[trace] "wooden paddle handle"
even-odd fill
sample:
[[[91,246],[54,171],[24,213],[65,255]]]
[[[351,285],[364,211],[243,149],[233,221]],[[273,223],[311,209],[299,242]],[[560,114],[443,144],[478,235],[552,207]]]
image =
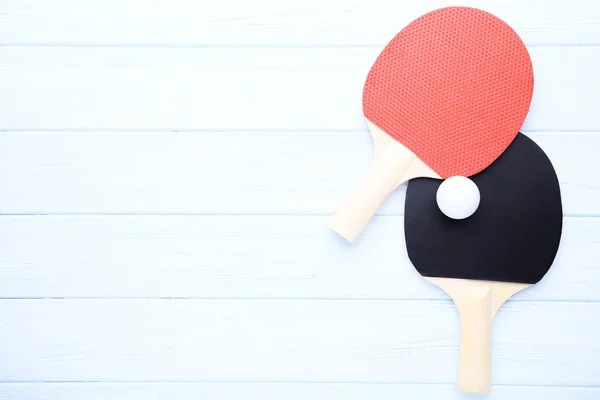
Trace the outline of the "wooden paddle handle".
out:
[[[404,182],[403,178],[416,156],[412,153],[408,152],[402,145],[390,146],[377,155],[373,163],[362,180],[352,193],[334,214],[331,220],[331,227],[339,234],[351,243],[355,241],[359,235],[394,189]]]
[[[475,393],[486,393],[490,391],[491,385],[491,333],[494,316],[503,303],[514,294],[530,286],[529,284],[506,282],[473,280],[452,278],[425,277],[425,279],[443,289],[453,300],[459,312],[461,321],[461,337],[457,386],[463,391]]]
[[[469,287],[469,290],[457,305],[460,314],[461,324],[461,337],[457,384],[460,390],[473,393],[486,393],[490,391],[491,385],[491,332],[495,309],[493,302],[493,291],[491,287],[479,286],[481,287]]]

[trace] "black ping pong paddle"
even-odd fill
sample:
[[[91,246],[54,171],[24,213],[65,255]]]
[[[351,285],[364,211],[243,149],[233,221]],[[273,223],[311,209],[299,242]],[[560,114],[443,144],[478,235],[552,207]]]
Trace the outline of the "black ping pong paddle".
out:
[[[486,169],[470,178],[478,185],[481,196],[480,208],[471,216],[463,220],[450,219],[440,211],[436,202],[436,192],[442,181],[426,178],[411,180],[407,190],[405,208],[405,236],[409,258],[421,275],[442,289],[453,299],[461,317],[461,344],[457,384],[461,390],[481,393],[489,391],[491,386],[491,327],[495,313],[509,297],[541,280],[552,264],[558,249],[562,228],[562,207],[558,180],[552,165],[545,153],[529,138],[519,133],[504,153]]]

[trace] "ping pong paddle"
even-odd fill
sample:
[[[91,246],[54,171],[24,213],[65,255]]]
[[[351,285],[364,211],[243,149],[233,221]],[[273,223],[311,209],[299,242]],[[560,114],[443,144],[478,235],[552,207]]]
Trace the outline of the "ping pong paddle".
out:
[[[363,94],[363,109],[374,143],[374,160],[362,181],[336,212],[331,221],[332,228],[348,241],[353,242],[393,190],[402,183],[416,177],[446,178],[454,175],[470,176],[486,168],[506,149],[520,129],[529,110],[533,89],[533,69],[527,49],[514,30],[497,17],[478,9],[463,7],[449,7],[430,12],[413,21],[394,37],[377,58],[366,79]]]
[[[461,321],[461,344],[458,371],[458,385],[461,390],[480,393],[489,391],[491,384],[491,325],[496,312],[509,297],[541,280],[552,264],[558,249],[562,228],[562,210],[559,183],[551,162],[540,148],[526,136],[518,134],[506,151],[489,167],[471,178],[481,193],[480,205],[474,214],[462,220],[448,218],[440,210],[436,202],[436,193],[442,181],[426,178],[412,180],[408,185],[405,207],[405,237],[409,258],[419,273],[429,281],[444,290],[453,300],[459,312]]]

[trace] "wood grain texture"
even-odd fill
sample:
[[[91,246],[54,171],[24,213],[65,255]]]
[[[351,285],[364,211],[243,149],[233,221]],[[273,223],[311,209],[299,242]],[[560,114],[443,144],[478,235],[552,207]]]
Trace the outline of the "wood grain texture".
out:
[[[450,296],[460,316],[461,323],[457,386],[460,390],[471,393],[488,393],[491,389],[492,353],[492,327],[495,315],[502,305],[513,295],[533,285],[511,282],[499,282],[465,279],[457,279],[433,277],[423,277],[428,281],[437,286]]]
[[[409,263],[402,240],[403,187],[396,191],[355,246],[348,245],[328,228],[326,220],[360,178],[370,162],[372,146],[361,110],[362,87],[368,70],[380,50],[401,27],[424,12],[446,5],[471,5],[493,12],[513,26],[528,45],[534,63],[536,84],[532,108],[523,130],[548,153],[559,175],[566,216],[564,234],[555,265],[539,284],[516,295],[499,311],[493,329],[493,385],[489,400],[590,400],[600,398],[600,348],[597,338],[600,327],[600,179],[596,178],[600,160],[600,80],[600,3],[594,0],[470,0],[448,1],[332,0],[282,1],[108,0],[100,2],[25,0],[2,0],[0,7],[0,215],[0,224],[0,400],[193,399],[474,399],[456,389],[459,336],[459,314],[442,291],[423,280]]]
[[[240,381],[450,383],[455,381],[458,351],[459,329],[458,316],[451,301],[269,300],[103,300],[4,300],[0,317],[0,342],[11,344],[0,348],[0,379],[10,381]],[[599,303],[508,302],[497,314],[493,331],[493,384],[599,386],[600,380],[597,371],[600,366],[600,347],[596,334],[600,328]]]
[[[0,47],[0,119],[0,126],[5,130],[75,130],[79,129],[156,130],[336,130],[366,130],[361,103],[362,88],[368,71],[381,48],[210,48]],[[572,130],[600,131],[596,107],[600,100],[600,80],[596,79],[600,47],[530,47],[536,83],[530,112],[524,126],[525,130]]]
[[[337,233],[351,243],[355,241],[392,193],[402,184],[414,178],[426,178],[443,179],[440,175],[433,170],[406,147],[369,121],[367,121],[373,142],[372,160],[366,172],[362,174],[359,182],[336,209],[330,221],[331,228]]]
[[[274,400],[337,399],[360,400],[375,398],[379,400],[416,399],[433,399],[456,400],[473,399],[473,397],[461,392],[452,384],[381,384],[359,383],[260,383],[218,382],[204,383],[186,382],[168,383],[164,382],[148,383],[6,383],[0,384],[0,398],[15,400],[111,400],[118,399],[141,400],[162,400],[166,399],[189,400],[205,399],[222,400],[255,399]],[[497,385],[485,398],[489,400],[529,400],[533,399],[556,400],[596,400],[600,395],[600,388],[578,387],[557,387],[503,386]]]
[[[0,43],[19,44],[165,45],[207,46],[211,45],[234,46],[356,46],[383,45],[404,26],[420,15],[440,7],[458,5],[474,6],[491,12],[508,22],[523,38],[527,45],[567,44],[586,44],[600,42],[600,5],[592,0],[572,0],[568,4],[560,0],[529,0],[521,1],[483,0],[433,0],[414,2],[403,2],[383,0],[358,0],[349,2],[342,0],[309,0],[301,2],[281,2],[270,0],[231,0],[216,2],[153,0],[150,4],[143,0],[109,0],[85,3],[75,0],[57,0],[50,2],[42,0],[10,0],[3,3],[0,28]]]
[[[368,132],[283,132],[261,133],[254,132],[156,133],[78,132],[5,132],[0,135],[0,213],[9,214],[78,214],[83,213],[106,214],[215,214],[332,214],[364,174],[372,159],[372,142]],[[560,181],[565,215],[600,215],[600,177],[580,173],[595,170],[600,150],[600,133],[549,132],[528,134],[548,155],[552,161]],[[383,205],[379,215],[402,215],[404,207],[405,185],[401,185]]]
[[[349,299],[445,299],[447,295],[420,277],[408,259],[404,242],[402,217],[380,217],[375,219],[357,244],[350,245],[330,230],[327,217],[294,216],[140,216],[5,216],[0,219],[0,296],[5,298],[46,297],[230,298]],[[514,296],[512,300],[579,301],[600,301],[600,239],[597,233],[600,229],[600,218],[565,218],[563,238],[554,265],[540,283]]]

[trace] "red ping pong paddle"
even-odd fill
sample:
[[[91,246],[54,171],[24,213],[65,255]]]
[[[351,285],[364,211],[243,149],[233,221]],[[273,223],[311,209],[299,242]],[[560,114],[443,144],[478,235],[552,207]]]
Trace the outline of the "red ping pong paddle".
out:
[[[422,16],[405,27],[382,51],[368,74],[363,93],[363,110],[374,141],[374,160],[362,181],[334,215],[331,222],[332,228],[350,242],[354,241],[393,190],[402,183],[416,177],[446,178],[457,175],[470,176],[484,170],[506,149],[520,129],[529,110],[533,89],[533,69],[527,49],[514,30],[497,17],[478,9],[463,7],[451,7],[437,10]]]
[[[558,249],[562,228],[562,209],[559,183],[551,162],[540,148],[526,136],[519,134],[503,154],[489,167],[471,178],[480,191],[481,201],[478,208],[472,216],[462,220],[447,218],[438,207],[435,196],[442,181],[424,178],[413,180],[408,184],[405,207],[405,237],[409,258],[419,273],[429,281],[444,290],[453,300],[460,314],[461,324],[461,340],[458,373],[458,385],[461,390],[478,393],[489,392],[491,385],[491,326],[496,312],[509,297],[541,280],[552,264]]]

